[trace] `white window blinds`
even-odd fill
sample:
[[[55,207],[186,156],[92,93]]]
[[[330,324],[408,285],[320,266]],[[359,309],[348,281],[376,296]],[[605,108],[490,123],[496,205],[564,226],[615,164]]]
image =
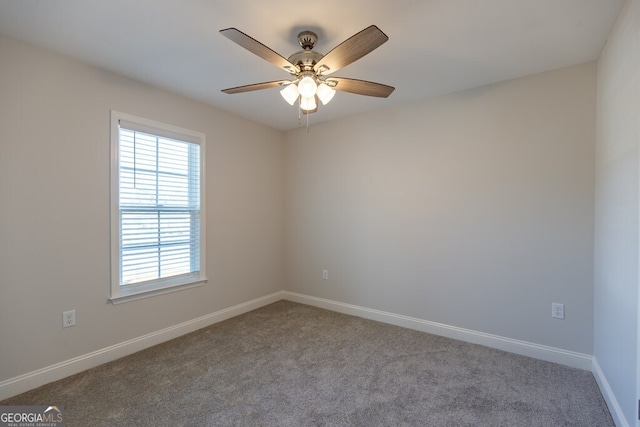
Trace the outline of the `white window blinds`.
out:
[[[124,128],[121,122],[120,131],[120,252],[121,271],[120,284],[124,285],[197,272],[199,268],[199,220],[200,216],[199,161],[199,145],[153,135]]]

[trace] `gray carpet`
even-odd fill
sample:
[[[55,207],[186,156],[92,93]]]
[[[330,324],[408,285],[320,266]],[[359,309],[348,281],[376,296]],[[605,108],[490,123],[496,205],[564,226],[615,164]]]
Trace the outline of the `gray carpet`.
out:
[[[63,405],[67,426],[417,426],[614,426],[592,373],[505,352],[286,301],[281,301],[1,402],[0,405]]]

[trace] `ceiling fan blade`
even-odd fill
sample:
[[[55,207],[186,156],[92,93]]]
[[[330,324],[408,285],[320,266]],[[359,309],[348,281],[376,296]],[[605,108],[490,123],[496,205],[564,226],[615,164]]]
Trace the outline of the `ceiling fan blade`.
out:
[[[316,71],[323,75],[327,75],[336,71],[348,65],[364,56],[383,44],[389,39],[377,26],[371,25],[343,42],[337,46],[323,57],[314,67]]]
[[[295,73],[299,71],[296,66],[276,52],[248,35],[235,28],[229,28],[221,30],[220,33],[234,42],[260,57],[289,73]]]
[[[277,81],[273,81],[253,84],[236,87],[225,89],[221,91],[228,94],[233,94],[253,91],[271,88],[274,87],[281,86],[284,84],[291,83],[288,81],[279,80]]]
[[[394,87],[369,81],[338,77],[331,77],[326,80],[327,84],[336,90],[348,92],[362,95],[386,98],[396,89]]]

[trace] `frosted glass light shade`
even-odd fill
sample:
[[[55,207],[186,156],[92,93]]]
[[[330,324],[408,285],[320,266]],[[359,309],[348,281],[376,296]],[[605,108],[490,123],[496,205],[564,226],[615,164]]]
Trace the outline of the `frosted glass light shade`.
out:
[[[298,84],[298,90],[300,94],[303,98],[309,98],[313,97],[316,93],[317,89],[317,85],[314,79],[309,76],[304,76]]]
[[[314,110],[317,108],[317,104],[315,100],[315,96],[310,96],[312,97],[301,97],[300,109],[305,110],[305,111]]]
[[[335,90],[324,83],[322,83],[318,86],[317,90],[317,94],[323,105],[325,105],[329,103],[335,94]]]
[[[294,84],[288,84],[285,88],[280,91],[280,93],[285,100],[287,102],[291,105],[293,105],[298,98],[299,94],[297,86]]]

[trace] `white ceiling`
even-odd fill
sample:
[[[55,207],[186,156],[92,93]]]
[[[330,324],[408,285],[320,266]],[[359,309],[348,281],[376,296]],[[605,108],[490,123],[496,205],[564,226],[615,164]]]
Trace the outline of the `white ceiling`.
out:
[[[347,38],[373,23],[389,36],[389,41],[356,62],[336,72],[336,76],[369,80],[394,86],[396,90],[389,98],[383,99],[338,92],[331,103],[309,117],[313,124],[361,112],[388,107],[544,71],[591,61],[597,58],[624,0],[392,0],[328,0],[315,2],[280,0],[0,0],[0,33],[196,99],[277,129],[285,130],[299,127],[296,110],[281,99],[277,88],[232,95],[221,93],[222,89],[248,84],[287,78],[287,74],[220,35],[218,30],[234,26],[286,57],[300,49],[296,42],[297,33],[308,28],[320,36],[315,50],[325,54]]]

